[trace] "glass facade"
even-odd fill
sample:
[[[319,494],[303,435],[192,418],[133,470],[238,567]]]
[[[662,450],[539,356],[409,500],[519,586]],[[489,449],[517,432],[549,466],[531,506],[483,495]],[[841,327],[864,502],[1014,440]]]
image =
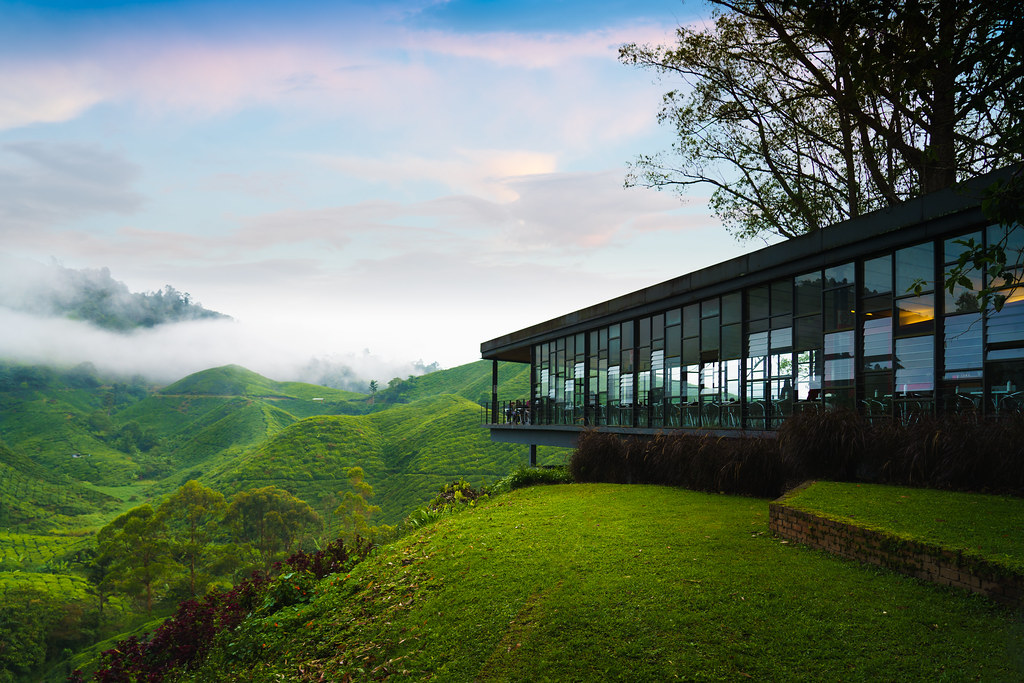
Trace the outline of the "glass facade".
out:
[[[944,275],[970,242],[1004,247],[1010,263],[1024,263],[1024,230],[993,226],[843,261],[814,270],[687,302],[532,345],[532,424],[549,425],[768,430],[776,428],[789,416],[803,409],[856,408],[873,420],[908,420],[938,411],[972,410],[992,416],[1021,411],[1024,400],[1024,292],[985,272],[967,272],[974,289],[958,284],[951,290],[944,288]],[[976,292],[983,286],[997,289],[1002,307],[981,313]]]

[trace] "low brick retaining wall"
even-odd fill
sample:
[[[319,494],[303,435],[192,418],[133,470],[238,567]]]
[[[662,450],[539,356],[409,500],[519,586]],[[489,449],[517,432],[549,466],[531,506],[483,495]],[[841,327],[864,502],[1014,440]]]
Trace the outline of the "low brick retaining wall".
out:
[[[769,504],[769,530],[778,536],[843,557],[869,563],[935,583],[964,589],[987,596],[996,601],[1014,607],[1024,607],[1024,577],[992,563],[924,543],[902,539],[893,535],[822,517],[789,507],[783,498]]]

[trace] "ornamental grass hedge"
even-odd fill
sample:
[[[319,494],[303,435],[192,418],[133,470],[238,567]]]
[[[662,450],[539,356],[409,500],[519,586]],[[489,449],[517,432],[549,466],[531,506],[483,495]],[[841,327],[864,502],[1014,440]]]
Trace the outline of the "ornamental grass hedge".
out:
[[[1015,416],[997,421],[985,421],[973,415],[923,416],[906,425],[893,421],[870,422],[853,411],[806,411],[793,416],[781,425],[775,437],[719,436],[704,432],[664,431],[649,439],[592,429],[583,433],[569,463],[569,473],[576,482],[642,483],[683,487],[687,489],[776,498],[792,485],[810,479],[876,483],[1024,496],[1024,416]]]

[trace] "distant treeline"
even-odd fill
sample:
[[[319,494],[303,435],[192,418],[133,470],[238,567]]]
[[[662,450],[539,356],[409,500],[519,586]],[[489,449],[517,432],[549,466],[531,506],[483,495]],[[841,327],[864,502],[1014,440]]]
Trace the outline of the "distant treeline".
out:
[[[224,319],[230,317],[207,309],[192,300],[190,293],[180,291],[169,285],[155,292],[132,293],[124,283],[112,278],[108,268],[75,270],[54,264],[23,283],[21,291],[0,291],[6,294],[0,301],[0,305],[30,313],[62,317],[89,322],[103,328],[116,331],[127,331],[141,327],[153,327],[160,324],[201,319]]]

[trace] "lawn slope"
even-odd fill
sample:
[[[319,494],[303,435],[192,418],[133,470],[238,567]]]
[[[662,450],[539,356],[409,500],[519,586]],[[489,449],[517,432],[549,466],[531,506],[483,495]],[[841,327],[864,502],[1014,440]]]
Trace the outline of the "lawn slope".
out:
[[[348,574],[329,576],[298,603],[258,613],[219,641],[204,668],[178,680],[262,681],[374,679],[458,681],[553,680],[676,680],[853,681],[1022,680],[1024,636],[1018,616],[977,596],[956,592],[782,542],[768,535],[766,501],[647,486],[570,485],[524,489],[499,497],[395,543]]]

